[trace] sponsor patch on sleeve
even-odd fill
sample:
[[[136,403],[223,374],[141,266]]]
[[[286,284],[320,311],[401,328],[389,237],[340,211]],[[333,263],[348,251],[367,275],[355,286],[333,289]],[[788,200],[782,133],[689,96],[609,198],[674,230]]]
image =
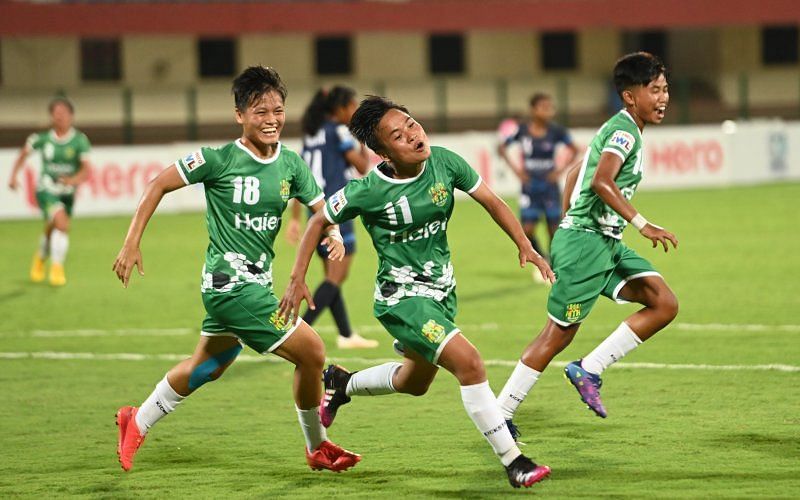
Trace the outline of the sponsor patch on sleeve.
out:
[[[185,167],[189,172],[205,164],[206,162],[202,153],[203,152],[199,150],[192,153],[183,158],[183,163]]]
[[[329,200],[328,203],[333,214],[334,215],[338,215],[345,206],[347,205],[348,201],[344,193],[344,189],[341,189],[332,195]]]
[[[635,139],[633,135],[625,131],[621,130],[616,130],[612,135],[608,142],[609,145],[615,146],[623,150],[627,153],[630,153],[635,143]]]

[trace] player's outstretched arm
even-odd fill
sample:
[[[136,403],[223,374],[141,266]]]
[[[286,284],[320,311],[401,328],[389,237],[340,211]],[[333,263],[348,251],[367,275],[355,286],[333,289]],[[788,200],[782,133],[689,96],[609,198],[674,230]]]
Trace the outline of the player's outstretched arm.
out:
[[[574,191],[582,162],[582,156],[581,156],[568,166],[566,175],[562,199],[562,211],[561,215],[563,219],[570,207],[571,200],[570,200],[572,192]]]
[[[287,288],[279,304],[279,314],[287,319],[291,316],[298,317],[301,302],[305,299],[311,310],[316,308],[311,294],[306,283],[306,275],[314,250],[324,231],[330,227],[323,243],[328,245],[329,259],[341,260],[344,255],[344,248],[341,235],[336,225],[331,225],[321,209],[325,203],[321,201],[311,207],[316,212],[309,220],[299,246]]]
[[[633,206],[624,196],[614,181],[622,166],[622,159],[615,154],[605,151],[601,156],[590,187],[605,203],[626,220],[636,227],[643,236],[651,240],[654,248],[661,243],[666,253],[668,249],[668,242],[671,242],[675,249],[678,245],[678,241],[675,235],[657,225],[649,223]]]
[[[523,184],[527,183],[530,179],[528,175],[525,171],[522,165],[517,162],[513,161],[509,155],[507,146],[505,143],[501,142],[498,146],[497,150],[498,154],[506,163],[510,167],[514,173]]]
[[[548,263],[533,249],[520,224],[505,202],[496,195],[484,182],[471,194],[472,197],[481,204],[494,220],[515,243],[519,251],[519,257],[520,267],[525,267],[527,262],[533,263],[539,270],[543,278],[551,283],[555,282],[555,277]]]
[[[123,284],[127,288],[132,270],[135,265],[140,275],[144,275],[142,256],[139,248],[142,236],[147,224],[162,198],[164,194],[178,189],[186,185],[178,172],[178,167],[174,164],[165,169],[154,179],[148,183],[138,205],[132,220],[122,248],[115,260],[112,269]]]
[[[25,163],[26,157],[31,153],[31,148],[26,144],[20,151],[18,156],[13,166],[8,183],[9,188],[12,190],[16,190],[18,186],[18,180],[17,180],[19,172],[23,167]]]
[[[300,203],[295,199],[289,200],[290,218],[287,225],[285,234],[287,240],[290,244],[295,245],[299,242],[300,236],[300,229],[301,209]]]

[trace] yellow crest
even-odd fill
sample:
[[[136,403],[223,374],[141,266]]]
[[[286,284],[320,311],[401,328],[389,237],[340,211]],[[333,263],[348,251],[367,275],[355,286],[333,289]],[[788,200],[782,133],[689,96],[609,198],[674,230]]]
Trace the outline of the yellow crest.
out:
[[[281,316],[277,310],[272,313],[269,319],[270,323],[277,329],[283,331],[287,331],[294,323],[294,317],[291,313],[288,320]]]
[[[422,330],[423,335],[430,341],[434,343],[441,343],[445,336],[444,326],[440,325],[435,321],[431,319],[423,325]]]
[[[290,183],[285,179],[283,179],[280,184],[280,195],[283,200],[284,201],[288,201],[290,194]]]
[[[573,303],[567,305],[566,312],[566,319],[571,322],[579,319],[581,315],[581,303]]]
[[[443,183],[439,182],[432,186],[429,191],[432,201],[436,206],[444,206],[447,200],[449,194],[446,188]]]

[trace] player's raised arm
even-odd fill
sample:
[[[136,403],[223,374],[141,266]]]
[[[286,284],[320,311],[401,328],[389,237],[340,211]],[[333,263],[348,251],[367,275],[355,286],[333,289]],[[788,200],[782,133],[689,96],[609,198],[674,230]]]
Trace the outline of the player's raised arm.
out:
[[[315,249],[323,234],[327,231],[327,236],[323,243],[328,245],[329,259],[341,260],[345,253],[342,238],[337,225],[332,224],[325,216],[323,211],[324,201],[320,201],[311,206],[314,214],[309,220],[299,246],[286,290],[280,302],[279,314],[286,318],[292,315],[298,317],[301,302],[304,298],[312,310],[316,308],[311,294],[306,283],[306,276],[309,264]]]
[[[671,242],[675,249],[678,245],[678,241],[675,235],[647,221],[625,197],[614,181],[621,169],[623,161],[617,154],[606,151],[602,153],[596,170],[591,183],[591,189],[612,209],[639,230],[642,235],[652,241],[654,249],[661,242],[665,252],[668,251],[668,242]]]
[[[483,181],[478,188],[469,194],[483,206],[495,221],[514,242],[519,251],[520,266],[524,267],[527,262],[533,263],[539,270],[543,278],[551,283],[556,280],[552,270],[546,260],[534,250],[530,241],[525,235],[522,227],[505,202],[494,193]]]
[[[174,164],[164,170],[155,178],[148,183],[138,205],[132,220],[122,248],[115,260],[112,269],[123,284],[126,289],[134,266],[138,269],[140,275],[144,275],[142,256],[139,247],[143,233],[152,215],[165,194],[178,189],[186,185],[178,170],[179,166]]]

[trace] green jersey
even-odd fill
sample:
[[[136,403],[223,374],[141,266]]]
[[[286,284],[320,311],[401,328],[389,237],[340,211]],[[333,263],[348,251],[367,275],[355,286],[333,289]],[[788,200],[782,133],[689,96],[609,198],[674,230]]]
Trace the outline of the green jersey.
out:
[[[570,198],[570,207],[560,225],[561,228],[581,230],[600,233],[620,240],[627,222],[601,199],[591,188],[591,183],[602,153],[609,152],[620,157],[623,163],[615,181],[626,200],[631,200],[643,177],[643,144],[640,130],[628,112],[623,109],[607,121],[598,131],[592,141],[586,154],[574,188]]]
[[[228,292],[243,283],[257,283],[271,289],[275,239],[281,225],[281,217],[290,198],[295,198],[307,205],[313,205],[324,198],[309,169],[298,155],[279,144],[276,154],[268,159],[260,159],[237,140],[219,148],[203,148],[177,161],[178,172],[186,183],[204,183],[207,208],[206,218],[209,240],[203,272],[201,289],[203,293]]]
[[[58,179],[63,176],[72,176],[80,170],[82,161],[87,159],[91,146],[86,135],[74,128],[70,129],[64,137],[57,137],[55,131],[51,130],[32,134],[27,138],[26,149],[39,151],[41,155],[41,169],[39,181],[37,187],[37,191],[43,191],[55,195],[70,195],[75,193],[75,187],[62,184]]]
[[[359,216],[371,237],[379,259],[374,298],[376,302],[390,306],[396,304],[404,297],[428,297],[440,302],[445,300],[455,287],[455,282],[446,232],[454,204],[453,195],[455,189],[471,193],[479,187],[482,179],[459,155],[440,147],[431,147],[431,153],[418,176],[408,179],[396,179],[386,174],[392,169],[386,164],[381,164],[363,178],[351,181],[328,199],[324,209],[325,216],[332,223],[338,224]]]

